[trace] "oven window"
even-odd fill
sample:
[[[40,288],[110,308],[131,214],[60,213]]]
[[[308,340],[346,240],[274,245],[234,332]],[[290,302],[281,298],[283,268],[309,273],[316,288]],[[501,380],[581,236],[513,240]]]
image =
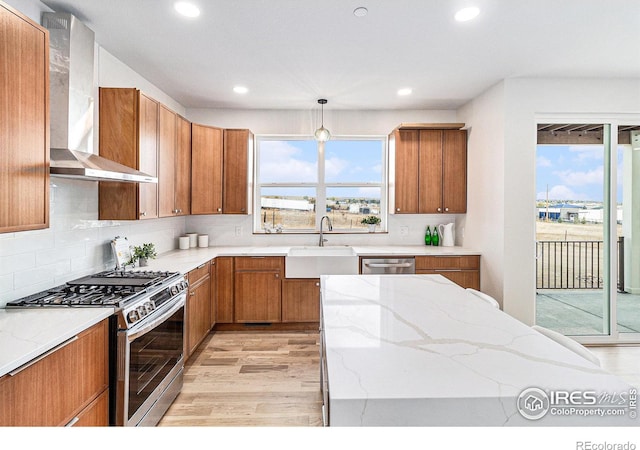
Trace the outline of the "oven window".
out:
[[[140,407],[152,394],[156,388],[160,385],[182,357],[183,349],[184,315],[184,308],[181,308],[168,319],[144,335],[130,343],[129,388],[128,419],[132,417]]]

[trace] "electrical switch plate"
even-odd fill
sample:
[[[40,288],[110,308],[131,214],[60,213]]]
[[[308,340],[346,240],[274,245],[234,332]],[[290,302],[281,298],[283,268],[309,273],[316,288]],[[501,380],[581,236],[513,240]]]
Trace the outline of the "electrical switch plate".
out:
[[[235,235],[238,236],[242,236],[242,227],[238,226],[236,226],[235,229]]]
[[[407,226],[402,226],[398,229],[400,230],[400,235],[403,236],[407,236],[409,231],[409,227]]]

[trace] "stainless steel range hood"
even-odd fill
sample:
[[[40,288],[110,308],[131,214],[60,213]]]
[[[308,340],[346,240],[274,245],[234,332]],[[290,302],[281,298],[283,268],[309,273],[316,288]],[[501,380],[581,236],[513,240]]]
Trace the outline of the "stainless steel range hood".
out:
[[[42,24],[50,32],[50,112],[51,134],[50,175],[92,181],[108,181],[157,183],[157,177],[142,172],[96,155],[92,151],[93,144],[94,106],[94,32],[71,14],[58,12],[52,13],[45,12],[42,16]]]

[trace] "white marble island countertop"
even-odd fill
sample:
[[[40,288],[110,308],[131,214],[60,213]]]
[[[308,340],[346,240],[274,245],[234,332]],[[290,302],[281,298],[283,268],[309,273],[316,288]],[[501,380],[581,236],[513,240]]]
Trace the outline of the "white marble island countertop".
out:
[[[619,404],[622,395],[628,401],[633,392],[632,386],[545,337],[508,315],[477,300],[463,289],[439,275],[371,275],[365,276],[331,275],[321,277],[322,320],[329,398],[329,426],[532,426],[578,426],[611,425],[638,426],[638,421],[629,404]],[[600,417],[598,412],[585,412],[588,405],[574,405],[581,411],[563,415],[551,400],[544,407],[549,411],[537,420],[526,419],[518,410],[518,397],[529,388],[537,388],[549,395],[560,392],[594,392],[598,395],[618,395],[595,405],[607,411],[627,407],[624,415]],[[581,397],[582,404],[592,401]]]

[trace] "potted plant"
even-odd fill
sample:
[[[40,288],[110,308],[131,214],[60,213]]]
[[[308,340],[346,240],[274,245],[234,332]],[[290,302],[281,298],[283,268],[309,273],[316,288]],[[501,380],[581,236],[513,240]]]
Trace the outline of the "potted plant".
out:
[[[364,217],[361,221],[362,224],[364,224],[368,225],[369,231],[371,233],[375,232],[376,227],[381,221],[382,220],[378,217],[373,215],[371,215]]]
[[[157,257],[157,254],[153,243],[145,243],[140,246],[134,246],[130,264],[135,264],[136,261],[139,261],[139,266],[148,266],[148,259]]]

